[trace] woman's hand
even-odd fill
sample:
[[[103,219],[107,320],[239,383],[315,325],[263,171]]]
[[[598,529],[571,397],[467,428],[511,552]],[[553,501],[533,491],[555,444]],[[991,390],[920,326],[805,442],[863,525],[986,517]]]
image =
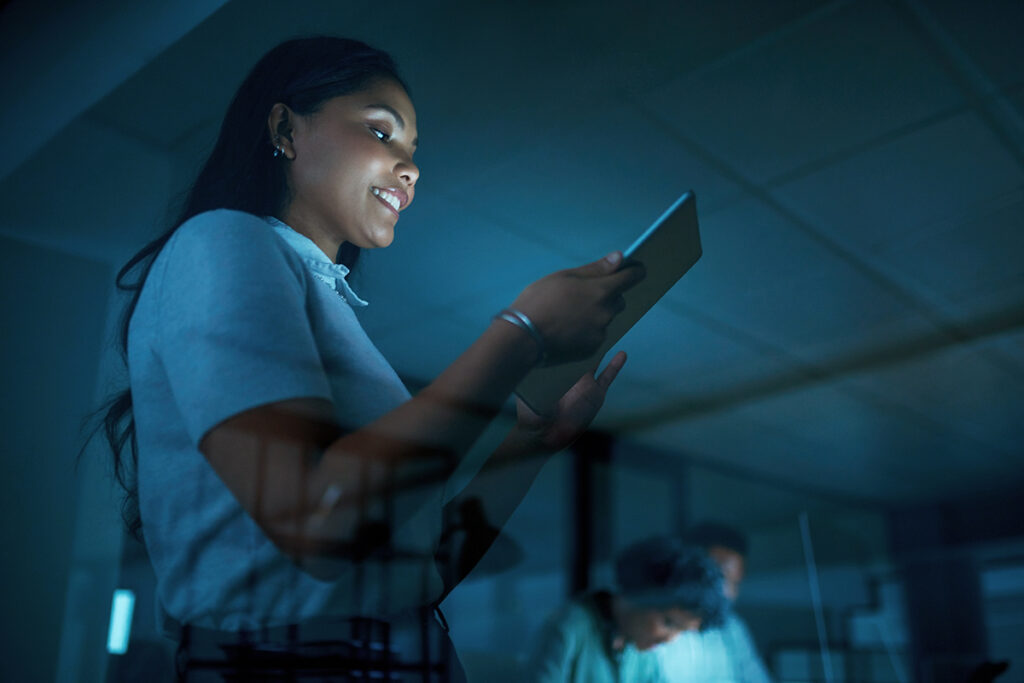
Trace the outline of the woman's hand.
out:
[[[518,429],[531,439],[539,451],[553,453],[568,447],[586,430],[602,406],[608,389],[626,361],[626,352],[619,351],[596,378],[587,373],[561,398],[550,415],[539,415],[529,408],[522,400],[517,398]]]
[[[534,324],[543,340],[548,364],[557,364],[587,357],[604,342],[607,325],[626,306],[622,293],[642,280],[645,274],[643,267],[638,265],[621,268],[623,257],[620,252],[614,252],[605,257],[580,267],[556,272],[536,281],[525,289],[511,306],[524,313]],[[575,387],[567,395],[577,391]]]

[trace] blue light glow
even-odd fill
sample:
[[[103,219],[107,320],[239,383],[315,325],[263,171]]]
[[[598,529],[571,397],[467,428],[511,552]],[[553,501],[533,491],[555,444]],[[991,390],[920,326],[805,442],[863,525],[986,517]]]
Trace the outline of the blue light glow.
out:
[[[113,595],[107,645],[108,653],[121,655],[127,651],[131,629],[131,625],[135,599],[134,593],[130,590],[124,589],[116,589]]]

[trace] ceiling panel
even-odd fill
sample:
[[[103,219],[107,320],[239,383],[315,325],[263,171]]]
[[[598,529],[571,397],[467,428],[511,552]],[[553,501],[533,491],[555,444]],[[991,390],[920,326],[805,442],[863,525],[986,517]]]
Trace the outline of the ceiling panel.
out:
[[[417,196],[397,224],[394,242],[386,250],[366,253],[365,265],[361,266],[367,287],[386,304],[399,299],[419,301],[443,308],[457,308],[496,296],[503,302],[491,315],[512,302],[522,289],[533,281],[556,270],[577,265],[574,261],[531,239],[481,217],[459,197],[448,197],[419,188]],[[472,314],[477,316],[480,310],[474,307]],[[409,273],[417,276],[411,282]]]
[[[1024,180],[1024,173],[1013,158],[973,114],[960,114],[773,190],[788,206],[817,228],[864,255],[874,255],[896,240],[927,233],[936,222],[986,205],[993,199],[1019,188]]]
[[[998,361],[1001,366],[1013,368],[1007,371],[1014,372],[1019,377],[1024,376],[1024,329],[1019,327],[1012,332],[993,337],[986,341],[986,346],[990,354],[998,354]]]
[[[460,189],[470,205],[479,207],[480,214],[492,218],[560,251],[580,263],[589,262],[614,249],[624,249],[684,191],[694,186],[704,207],[720,206],[738,193],[738,189],[672,141],[671,136],[625,106],[616,105],[600,111],[588,111],[586,116],[559,122],[555,134],[540,135],[535,143],[506,162],[479,172],[475,181]]]
[[[595,64],[610,85],[635,92],[658,86],[694,69],[724,58],[736,51],[747,49],[750,43],[768,39],[772,34],[804,20],[804,16],[833,3],[816,0],[720,0],[704,3],[665,2],[661,0],[642,0],[632,3],[588,3],[588,15],[594,7],[603,6],[605,13],[597,31],[600,54]]]
[[[667,296],[757,338],[796,357],[816,361],[883,345],[889,340],[933,333],[934,329],[927,319],[861,270],[771,208],[756,201],[745,200],[702,220],[703,258]]]
[[[780,359],[765,357],[760,351],[675,313],[667,307],[657,306],[650,311],[622,340],[617,346],[630,354],[629,375],[645,383],[662,388],[662,394],[678,399],[689,397],[697,400],[726,391],[735,385],[787,370],[791,367]]]
[[[951,107],[962,105],[960,93],[929,57],[885,2],[833,3],[833,11],[823,12],[791,31],[782,33],[760,48],[744,52],[649,93],[642,99],[672,122],[681,133],[694,140],[754,182],[763,183],[775,177]]]
[[[992,198],[934,222],[925,229],[895,236],[877,255],[888,272],[899,272],[906,278],[916,279],[919,287],[954,305],[959,317],[969,317],[1024,304],[1024,205],[1024,186]]]
[[[1019,470],[1024,461],[1024,407],[1019,399],[1024,393],[1024,376],[1020,364],[1023,359],[1018,348],[1016,359],[1007,359],[997,341],[982,340],[973,344],[950,348],[901,364],[858,375],[849,379],[851,385],[923,415],[950,432],[960,434],[978,445],[972,450],[967,442],[962,455],[969,457],[976,454],[990,456],[995,466],[1007,468],[1006,475],[1013,475],[1013,467]]]
[[[922,4],[938,21],[944,30],[997,88],[1022,81],[1021,66],[1024,62],[1024,43],[1021,39],[1021,34],[1024,29],[1024,4],[1016,0],[987,0],[983,2],[968,3],[957,0],[925,0]]]
[[[1018,86],[1011,92],[1007,94],[1007,100],[1010,102],[1018,116],[1024,118],[1024,85],[1018,83]]]

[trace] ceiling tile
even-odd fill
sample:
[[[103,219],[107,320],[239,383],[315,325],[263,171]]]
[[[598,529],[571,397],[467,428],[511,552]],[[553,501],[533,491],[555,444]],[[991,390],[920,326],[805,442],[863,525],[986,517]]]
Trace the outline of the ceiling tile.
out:
[[[917,281],[918,286],[952,305],[958,318],[979,317],[989,312],[1024,306],[1024,218],[1024,185],[1013,191],[968,208],[960,207],[957,213],[936,221],[923,230],[896,236],[877,256],[887,270]]]
[[[1009,366],[1014,374],[1018,377],[1024,377],[1024,329],[1019,328],[1014,331],[990,338],[983,345],[990,357],[994,354],[1000,366]]]
[[[875,254],[897,240],[904,240],[913,235],[927,234],[935,223],[970,208],[984,206],[991,200],[1019,188],[1024,181],[1024,172],[978,119],[973,114],[962,114],[940,122],[890,143],[773,190],[788,206],[811,224],[846,246],[866,255]]]
[[[756,50],[747,51],[647,94],[643,99],[681,132],[754,182],[763,183],[775,177],[951,107],[962,105],[960,94],[885,2],[834,3],[834,11],[821,13],[795,30],[781,34]]]
[[[589,14],[593,7],[602,7],[606,14],[594,32],[600,49],[595,62],[610,87],[621,87],[633,92],[658,86],[694,69],[717,61],[794,23],[828,3],[820,0],[719,0],[698,5],[660,0],[642,0],[631,3],[590,3],[587,8]]]
[[[629,376],[647,384],[660,387],[665,395],[678,400],[686,398],[698,401],[728,393],[737,385],[788,370],[790,366],[777,358],[765,356],[759,349],[752,348],[707,327],[692,319],[680,316],[665,305],[655,305],[615,347],[625,350],[629,356],[628,369]]]
[[[1024,393],[1024,350],[1019,349],[1009,362],[1009,372],[998,342],[983,340],[973,344],[954,347],[907,362],[850,377],[849,385],[885,399],[888,403],[904,406],[940,425],[950,432],[962,435],[976,444],[972,450],[966,441],[962,454],[971,456],[991,453],[993,464],[1024,469],[1024,406],[1019,399]]]
[[[998,87],[1021,82],[1021,66],[1024,62],[1024,42],[1020,39],[1024,25],[1024,4],[1016,0],[989,0],[985,2],[967,3],[957,0],[925,0],[924,5],[939,22],[942,27],[973,63]]]
[[[884,345],[888,340],[929,333],[934,328],[925,318],[885,288],[772,209],[756,201],[743,201],[701,220],[703,255],[695,267],[667,294],[668,299],[685,305],[768,345],[785,350],[795,358],[816,361]]]
[[[686,4],[646,0],[632,3],[586,3],[577,1],[545,3],[465,3],[438,22],[436,30],[422,30],[414,41],[394,41],[396,57],[407,67],[420,115],[424,164],[434,168],[440,182],[454,189],[482,178],[480,174],[522,148],[557,146],[581,124],[594,116],[610,95],[665,82],[775,29],[820,4],[820,0],[778,0],[768,3],[751,0],[727,0],[702,7],[699,11]],[[642,137],[645,125],[632,122],[628,127]],[[485,173],[482,179],[497,183],[501,177]],[[591,145],[604,138],[589,138],[586,142]]]
[[[573,261],[536,242],[529,234],[521,233],[480,216],[476,209],[462,203],[460,198],[451,198],[419,188],[415,200],[397,224],[395,240],[387,249],[373,253],[372,277],[375,286],[384,286],[384,280],[399,285],[402,296],[425,297],[440,303],[462,299],[474,294],[491,290],[512,290],[515,295],[529,283],[554,271],[576,265]],[[415,288],[409,288],[409,273],[422,273],[422,282]]]
[[[491,216],[584,263],[597,258],[611,250],[625,248],[678,197],[688,189],[695,188],[700,205],[707,210],[726,203],[738,194],[738,188],[671,141],[670,137],[626,105],[615,105],[577,120],[567,121],[557,140],[543,139],[507,162],[480,173],[477,180],[459,191],[469,204],[478,206],[482,215]]]

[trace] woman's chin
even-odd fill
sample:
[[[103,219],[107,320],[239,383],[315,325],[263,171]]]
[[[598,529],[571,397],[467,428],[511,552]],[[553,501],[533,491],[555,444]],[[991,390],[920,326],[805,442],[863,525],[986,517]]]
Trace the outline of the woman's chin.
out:
[[[394,228],[375,230],[369,237],[367,241],[368,243],[365,248],[385,248],[391,245],[395,236]]]

